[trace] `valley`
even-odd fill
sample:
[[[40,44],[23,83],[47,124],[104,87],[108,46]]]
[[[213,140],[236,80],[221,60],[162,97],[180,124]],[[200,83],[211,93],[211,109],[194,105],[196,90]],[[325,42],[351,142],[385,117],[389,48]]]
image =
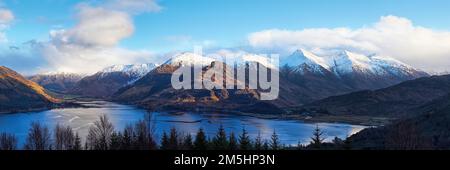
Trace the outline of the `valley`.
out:
[[[279,72],[279,99],[268,101],[260,100],[262,90],[249,88],[241,89],[201,89],[177,90],[172,87],[171,82],[172,73],[179,68],[189,64],[200,63],[204,65],[200,70],[200,76],[222,61],[190,53],[179,53],[162,65],[156,64],[119,65],[109,67],[90,75],[80,75],[65,73],[48,74],[29,76],[30,80],[3,66],[0,99],[7,101],[0,104],[2,113],[17,113],[0,116],[0,123],[3,118],[6,126],[10,120],[17,121],[24,116],[37,121],[48,121],[50,126],[59,123],[70,125],[83,135],[87,135],[87,129],[100,114],[109,115],[118,129],[123,129],[124,125],[142,119],[143,115],[151,113],[168,120],[157,122],[162,125],[160,132],[169,131],[172,126],[185,130],[189,133],[193,133],[200,128],[217,129],[217,125],[224,124],[229,131],[238,131],[241,127],[237,124],[245,124],[253,137],[259,132],[264,131],[265,138],[270,136],[270,131],[282,131],[286,128],[294,128],[299,130],[298,134],[279,134],[287,144],[295,144],[299,139],[307,144],[314,124],[319,124],[328,134],[329,140],[333,137],[345,138],[363,130],[363,135],[372,129],[367,127],[387,127],[407,118],[412,118],[422,114],[417,108],[426,108],[426,104],[450,93],[450,76],[433,76],[390,58],[377,56],[366,56],[346,51],[333,56],[320,57],[301,48],[284,59]],[[238,64],[238,68],[242,67],[248,72],[252,71],[251,63],[259,65],[258,69],[270,67],[262,62],[261,55],[243,56],[242,64]],[[227,74],[230,68],[225,62],[225,80],[238,81],[234,74]],[[203,77],[193,77],[193,81],[202,81]],[[24,94],[22,100],[12,93]],[[72,124],[79,119],[82,123]],[[2,128],[7,131],[12,131],[7,127]],[[273,127],[265,127],[273,123]],[[358,133],[353,139],[358,139]],[[244,83],[250,82],[247,78]],[[219,86],[225,85],[219,82]]]

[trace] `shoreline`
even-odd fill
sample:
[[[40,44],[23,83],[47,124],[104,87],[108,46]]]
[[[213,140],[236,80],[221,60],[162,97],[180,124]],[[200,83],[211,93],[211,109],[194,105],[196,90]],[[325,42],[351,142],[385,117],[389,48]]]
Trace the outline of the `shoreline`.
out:
[[[182,114],[190,112],[203,113],[213,113],[228,114],[232,114],[240,116],[245,116],[258,118],[263,119],[269,119],[290,120],[301,121],[307,123],[339,123],[355,125],[366,126],[370,127],[371,126],[383,126],[390,123],[395,119],[383,117],[359,116],[349,115],[341,116],[329,115],[325,115],[307,116],[299,114],[266,114],[246,112],[225,110],[214,108],[190,109],[183,110],[157,109],[149,109],[144,106],[129,104],[125,104],[143,109],[152,112],[164,112],[172,114]]]
[[[372,127],[383,126],[393,121],[395,119],[392,119],[381,117],[354,116],[321,116],[313,117],[301,115],[289,114],[283,114],[279,115],[275,114],[264,114],[252,113],[236,112],[238,111],[232,112],[225,112],[211,111],[209,112],[206,111],[197,113],[212,113],[229,114],[233,114],[239,116],[245,116],[263,119],[278,120],[285,120],[300,121],[306,123],[339,123],[346,124],[363,126]],[[169,111],[157,110],[160,112],[175,113],[180,114],[180,110],[176,112],[172,111]],[[181,113],[186,113],[191,111],[186,111]]]
[[[207,113],[233,114],[235,115],[253,117],[263,119],[269,119],[290,120],[301,121],[307,123],[339,123],[355,125],[366,126],[383,126],[395,120],[384,117],[356,116],[350,116],[320,115],[310,116],[298,114],[265,114],[245,112],[229,110],[215,108],[211,107],[197,108],[186,108],[185,110],[175,109],[152,109],[144,107],[146,106],[127,103],[123,103],[105,100],[88,98],[71,98],[65,103],[54,106],[47,107],[45,108],[27,109],[11,111],[6,111],[0,112],[0,114],[5,114],[28,113],[36,112],[55,109],[70,108],[88,108],[91,106],[86,106],[77,102],[102,101],[114,103],[136,107],[150,112],[165,112],[171,114],[184,114],[188,112]]]

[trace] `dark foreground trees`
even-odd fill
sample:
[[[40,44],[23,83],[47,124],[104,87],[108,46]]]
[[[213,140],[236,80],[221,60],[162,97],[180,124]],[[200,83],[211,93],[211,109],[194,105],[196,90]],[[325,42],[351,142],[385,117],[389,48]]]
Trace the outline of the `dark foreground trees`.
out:
[[[84,149],[91,150],[151,150],[156,149],[156,144],[150,120],[144,120],[140,121],[133,125],[129,125],[121,132],[117,132],[112,124],[106,116],[102,116],[99,121],[95,122],[93,127],[90,128],[89,133],[86,140],[86,148]]]
[[[56,126],[54,132],[54,140],[55,148],[53,149],[60,150],[80,150],[81,148],[81,140],[78,135],[77,133],[76,135],[70,126],[67,126],[65,127],[59,124],[57,125]]]
[[[0,150],[15,150],[17,147],[17,139],[14,134],[1,133],[0,136]]]

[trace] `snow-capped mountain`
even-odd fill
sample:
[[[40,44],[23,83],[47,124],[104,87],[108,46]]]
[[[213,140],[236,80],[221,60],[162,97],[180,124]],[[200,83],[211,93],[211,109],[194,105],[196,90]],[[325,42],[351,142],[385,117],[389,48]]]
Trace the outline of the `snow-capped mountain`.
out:
[[[380,68],[385,72],[381,72],[388,75],[392,75],[400,77],[407,76],[407,77],[420,76],[427,76],[428,74],[413,67],[395,59],[390,57],[372,55],[370,57],[372,61],[373,65],[375,65],[379,68]]]
[[[369,76],[388,77],[404,79],[412,79],[420,77],[427,76],[428,74],[422,71],[404,63],[393,58],[385,56],[381,56],[373,55],[367,56],[347,51],[345,51],[333,59],[332,71],[338,76],[344,76],[348,75],[357,74]]]
[[[365,55],[353,53],[348,51],[344,51],[335,57],[332,57],[331,69],[335,74],[339,76],[347,74],[356,73],[354,72],[369,73],[373,73],[377,70],[375,65],[371,64],[371,59]]]
[[[305,72],[322,73],[327,70],[329,71],[330,69],[329,60],[328,62],[326,58],[319,57],[316,55],[312,53],[302,49],[296,51],[291,55],[284,59],[282,63],[282,66],[293,67],[295,72],[299,72],[304,74]]]
[[[100,71],[93,75],[85,77],[77,83],[73,89],[71,89],[70,93],[80,95],[91,97],[106,98],[114,93],[121,88],[128,85],[132,84],[147,74],[159,65],[153,64],[137,64],[135,65],[117,65],[106,68]]]
[[[214,59],[202,56],[198,54],[187,52],[185,53],[181,53],[176,55],[163,64],[165,65],[180,66],[190,66],[188,65],[205,66],[209,65],[216,60],[214,60]]]
[[[362,74],[370,76],[383,76],[406,77],[418,77],[427,75],[426,73],[395,59],[390,57],[373,55],[369,56],[364,55],[348,51],[344,51],[336,55],[330,56],[320,57],[303,49],[295,51],[290,57],[284,58],[283,65],[286,66],[292,67],[295,72],[304,73],[305,70],[317,73],[324,73],[325,70],[331,72],[338,77],[356,74]]]
[[[236,62],[236,64],[240,65],[240,66],[245,64],[247,62],[254,62],[259,63],[269,68],[276,68],[276,66],[271,63],[269,58],[262,56],[250,53],[242,53],[238,55],[234,56],[222,56],[216,55],[220,58],[213,58],[202,56],[194,53],[190,53],[186,52],[188,53],[181,53],[176,55],[172,58],[165,62],[164,65],[179,66],[188,66],[192,65],[199,66],[207,66],[211,65],[212,62],[225,62],[230,65],[230,66],[235,64],[231,62]],[[231,58],[226,58],[226,57],[230,57]],[[226,59],[225,61],[223,60]]]
[[[369,56],[348,51],[344,51],[334,55],[326,56],[319,56],[302,49],[295,52],[290,56],[283,60],[284,66],[290,68],[286,70],[295,75],[290,79],[299,79],[303,81],[305,76],[312,77],[325,77],[329,80],[332,80],[332,84],[340,83],[342,85],[356,90],[375,89],[387,87],[407,80],[415,79],[421,77],[428,76],[428,74],[412,67],[393,58],[389,57],[373,55]]]
[[[145,64],[141,64],[127,65],[116,65],[108,67],[99,72],[100,74],[101,72],[102,76],[106,76],[107,74],[115,72],[120,72],[129,75],[129,76],[139,78],[144,76],[158,66],[157,64],[149,63]]]

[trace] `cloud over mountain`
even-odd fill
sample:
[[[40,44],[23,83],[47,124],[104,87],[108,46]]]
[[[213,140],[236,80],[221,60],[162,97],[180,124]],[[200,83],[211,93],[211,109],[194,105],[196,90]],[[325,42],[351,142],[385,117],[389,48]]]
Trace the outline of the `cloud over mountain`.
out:
[[[142,63],[147,62],[152,55],[150,52],[144,50],[140,51],[136,51],[123,48],[119,46],[121,41],[133,35],[134,29],[133,16],[143,12],[153,12],[162,9],[152,0],[132,0],[128,1],[110,0],[106,0],[96,4],[80,3],[76,8],[76,16],[75,14],[76,24],[72,28],[53,30],[50,31],[50,40],[39,45],[37,51],[44,56],[52,68],[58,71],[69,72],[73,72],[92,73],[102,68],[116,64],[125,64]]]
[[[371,25],[355,29],[347,28],[316,28],[297,30],[270,29],[252,33],[247,38],[249,45],[254,48],[292,51],[299,48],[303,48],[310,49],[316,52],[321,52],[333,49],[347,49],[368,54],[374,53],[396,57],[398,59],[414,66],[429,71],[440,71],[447,70],[450,66],[450,32],[442,31],[415,25],[410,19],[394,16],[384,16],[377,22]]]

